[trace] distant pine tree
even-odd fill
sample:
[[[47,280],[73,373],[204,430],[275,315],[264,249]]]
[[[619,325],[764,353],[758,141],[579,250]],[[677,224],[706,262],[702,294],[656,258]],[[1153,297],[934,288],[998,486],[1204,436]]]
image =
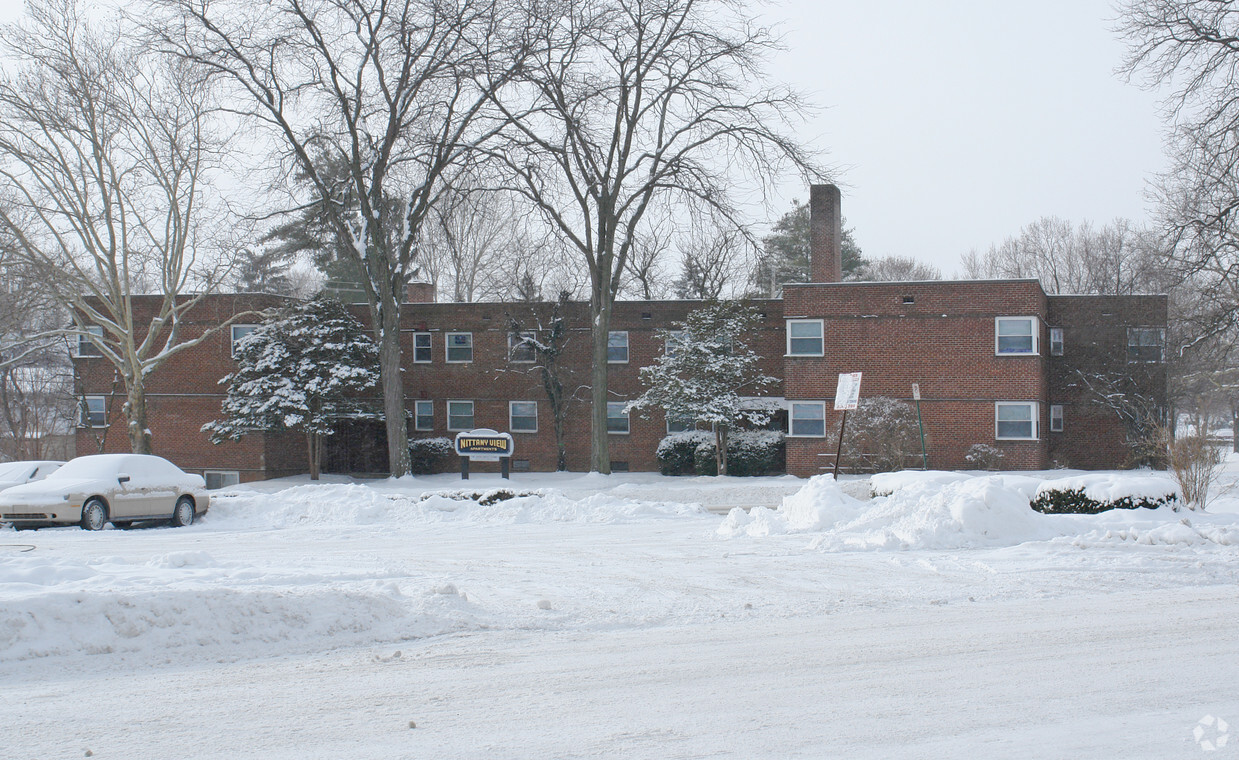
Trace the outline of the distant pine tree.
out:
[[[238,255],[233,277],[238,292],[255,293],[269,293],[281,295],[291,295],[293,288],[288,272],[292,263],[293,253],[282,248],[263,247],[259,249],[245,248]]]
[[[810,278],[811,235],[810,230],[810,206],[794,200],[792,210],[781,217],[772,225],[771,232],[762,239],[763,250],[750,278],[750,291],[755,297],[772,298],[780,297],[784,283],[808,282]],[[853,233],[844,220],[841,238],[841,264],[843,279],[854,279],[866,263],[861,250],[854,238]]]

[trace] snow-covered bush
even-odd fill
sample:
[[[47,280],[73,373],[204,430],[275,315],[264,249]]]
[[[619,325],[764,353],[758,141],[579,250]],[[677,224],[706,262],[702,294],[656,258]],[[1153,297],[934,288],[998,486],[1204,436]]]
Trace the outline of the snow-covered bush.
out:
[[[1040,486],[1031,504],[1032,508],[1043,513],[1058,514],[1094,514],[1113,509],[1157,508],[1168,505],[1176,508],[1180,502],[1179,493],[1175,483],[1165,478],[1154,476],[1097,474],[1047,481]]]
[[[656,452],[661,474],[666,475],[686,475],[695,473],[695,453],[698,446],[703,443],[713,444],[714,434],[706,431],[687,431],[668,435],[661,440]]]
[[[996,447],[986,444],[978,443],[972,445],[965,455],[965,460],[971,464],[973,468],[985,470],[998,470],[1005,453]]]
[[[735,476],[755,476],[783,472],[785,468],[785,451],[784,436],[780,431],[735,431],[728,436],[728,474]],[[705,431],[671,434],[659,444],[658,457],[663,474],[692,474],[710,476],[717,475],[716,445],[713,434]]]
[[[1182,436],[1171,441],[1167,448],[1170,467],[1180,487],[1185,504],[1192,509],[1205,509],[1210,488],[1220,473],[1224,457],[1221,450],[1210,443],[1204,436]]]
[[[410,473],[415,474],[432,474],[439,471],[444,460],[455,451],[452,439],[444,437],[431,438],[416,439],[409,441],[410,455]]]
[[[853,472],[886,472],[900,470],[908,466],[919,466],[921,457],[921,448],[915,409],[911,405],[893,398],[877,396],[860,400],[858,409],[848,414],[842,449],[843,464]]]

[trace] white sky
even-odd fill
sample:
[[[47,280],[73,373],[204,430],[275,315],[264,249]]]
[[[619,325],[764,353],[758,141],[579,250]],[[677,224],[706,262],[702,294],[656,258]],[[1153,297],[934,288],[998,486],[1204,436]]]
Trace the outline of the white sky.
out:
[[[1157,95],[1128,84],[1113,73],[1125,50],[1111,30],[1115,13],[1107,0],[1040,0],[1034,3],[955,0],[887,0],[883,2],[784,0],[766,9],[768,19],[782,22],[788,50],[776,60],[771,75],[806,91],[822,107],[803,135],[827,154],[843,193],[843,213],[866,256],[903,255],[934,263],[948,276],[956,271],[960,255],[972,248],[986,249],[1043,215],[1104,223],[1118,216],[1148,221],[1147,182],[1164,166]],[[783,198],[807,200],[807,190],[788,183]]]
[[[1155,95],[1128,84],[1114,74],[1124,49],[1111,30],[1114,13],[1108,0],[1041,0],[1031,3],[984,0],[885,0],[782,0],[762,9],[768,21],[781,23],[788,49],[772,62],[771,77],[794,84],[822,109],[803,130],[804,139],[825,152],[843,192],[843,212],[866,256],[903,255],[934,263],[948,276],[956,271],[960,255],[972,248],[985,249],[1043,215],[1104,223],[1120,215],[1141,222],[1148,219],[1147,181],[1163,167],[1162,128]],[[778,209],[790,208],[792,198],[807,199],[807,189],[792,181],[783,184]],[[22,10],[20,0],[0,0],[0,22],[14,20]]]

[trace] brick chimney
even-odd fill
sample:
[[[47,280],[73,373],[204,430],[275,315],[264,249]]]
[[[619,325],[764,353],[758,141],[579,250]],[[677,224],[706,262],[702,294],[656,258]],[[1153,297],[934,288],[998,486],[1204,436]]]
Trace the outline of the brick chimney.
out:
[[[424,282],[411,282],[407,284],[406,293],[406,303],[435,303],[436,291],[434,283]]]
[[[837,186],[830,184],[810,186],[810,281],[817,283],[838,282],[842,280],[841,261],[841,193]]]

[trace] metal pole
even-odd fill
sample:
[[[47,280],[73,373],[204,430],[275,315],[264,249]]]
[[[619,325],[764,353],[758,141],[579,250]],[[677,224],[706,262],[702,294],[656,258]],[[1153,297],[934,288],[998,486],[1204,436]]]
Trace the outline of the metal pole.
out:
[[[833,476],[834,480],[837,481],[838,477],[839,466],[841,455],[842,442],[846,423],[847,412],[844,408],[842,416],[835,462]]]
[[[922,420],[921,415],[921,403],[919,397],[916,401],[917,412],[918,416],[918,430],[919,428],[923,460],[923,469],[928,471],[928,464]]]

